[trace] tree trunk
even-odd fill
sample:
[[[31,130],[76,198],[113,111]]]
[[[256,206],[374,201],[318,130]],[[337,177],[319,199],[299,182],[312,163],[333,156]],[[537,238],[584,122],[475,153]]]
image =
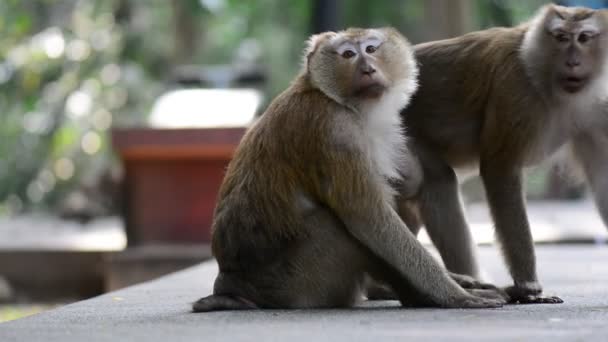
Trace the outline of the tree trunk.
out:
[[[191,13],[190,2],[182,0],[173,0],[172,2],[174,23],[174,42],[175,46],[174,55],[174,63],[179,64],[188,64],[192,63],[200,42],[199,30],[196,24],[195,16]]]
[[[313,34],[329,31],[334,31],[340,29],[339,17],[341,10],[341,0],[314,0],[311,15],[311,30]]]
[[[424,38],[427,40],[435,40],[448,38],[457,36],[471,31],[473,27],[472,22],[472,14],[473,8],[471,0],[427,0],[424,2],[425,10],[425,15],[426,29],[427,33]]]

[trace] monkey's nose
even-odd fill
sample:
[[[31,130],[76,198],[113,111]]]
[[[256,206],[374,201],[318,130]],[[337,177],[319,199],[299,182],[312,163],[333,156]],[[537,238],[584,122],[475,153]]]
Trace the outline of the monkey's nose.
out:
[[[361,67],[361,72],[365,75],[371,75],[376,72],[376,69],[371,65],[368,64]]]
[[[566,66],[570,68],[574,68],[580,66],[581,63],[580,60],[576,59],[569,59],[567,60],[566,61]]]

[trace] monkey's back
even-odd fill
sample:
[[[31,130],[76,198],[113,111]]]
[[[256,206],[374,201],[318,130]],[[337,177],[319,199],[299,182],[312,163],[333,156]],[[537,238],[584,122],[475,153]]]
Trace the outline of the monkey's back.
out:
[[[308,233],[301,229],[303,219],[301,211],[294,205],[299,194],[303,192],[314,201],[319,188],[318,167],[323,158],[322,141],[327,133],[325,124],[335,103],[301,82],[296,82],[272,102],[264,114],[248,131],[242,140],[227,170],[220,192],[214,216],[212,248],[222,271],[242,271],[255,265],[271,265],[287,259],[282,257]]]
[[[408,134],[417,139],[424,139],[425,144],[432,147],[456,166],[474,163],[480,153],[479,148],[489,111],[488,104],[490,100],[503,90],[501,85],[521,82],[528,83],[519,55],[519,48],[525,32],[524,26],[516,28],[497,28],[470,33],[460,37],[416,45],[416,55],[420,68],[419,88],[410,105],[402,113]]]

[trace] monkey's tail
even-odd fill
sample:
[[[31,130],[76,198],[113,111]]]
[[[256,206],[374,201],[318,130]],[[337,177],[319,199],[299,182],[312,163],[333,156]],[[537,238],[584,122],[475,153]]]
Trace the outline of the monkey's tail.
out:
[[[224,310],[249,310],[259,308],[254,303],[240,297],[236,297],[228,295],[224,295],[212,294],[212,295],[202,298],[195,302],[192,306],[193,312],[204,312]]]

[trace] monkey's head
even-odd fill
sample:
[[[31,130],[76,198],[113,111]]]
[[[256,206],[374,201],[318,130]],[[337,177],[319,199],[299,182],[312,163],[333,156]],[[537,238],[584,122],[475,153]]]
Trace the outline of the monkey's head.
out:
[[[546,84],[540,86],[550,86],[553,92],[564,94],[577,94],[593,85],[597,79],[601,79],[606,70],[608,42],[608,17],[604,12],[580,7],[565,7],[553,5],[548,5],[543,8],[531,25],[524,40],[523,51],[524,60],[529,68]]]
[[[392,28],[370,29],[362,29],[352,28],[345,31],[335,32],[327,32],[313,36],[309,39],[308,46],[305,52],[305,72],[313,85],[334,100],[342,104],[357,105],[364,102],[377,100],[390,90],[398,89],[407,99],[416,88],[417,68],[410,44],[399,32]]]

